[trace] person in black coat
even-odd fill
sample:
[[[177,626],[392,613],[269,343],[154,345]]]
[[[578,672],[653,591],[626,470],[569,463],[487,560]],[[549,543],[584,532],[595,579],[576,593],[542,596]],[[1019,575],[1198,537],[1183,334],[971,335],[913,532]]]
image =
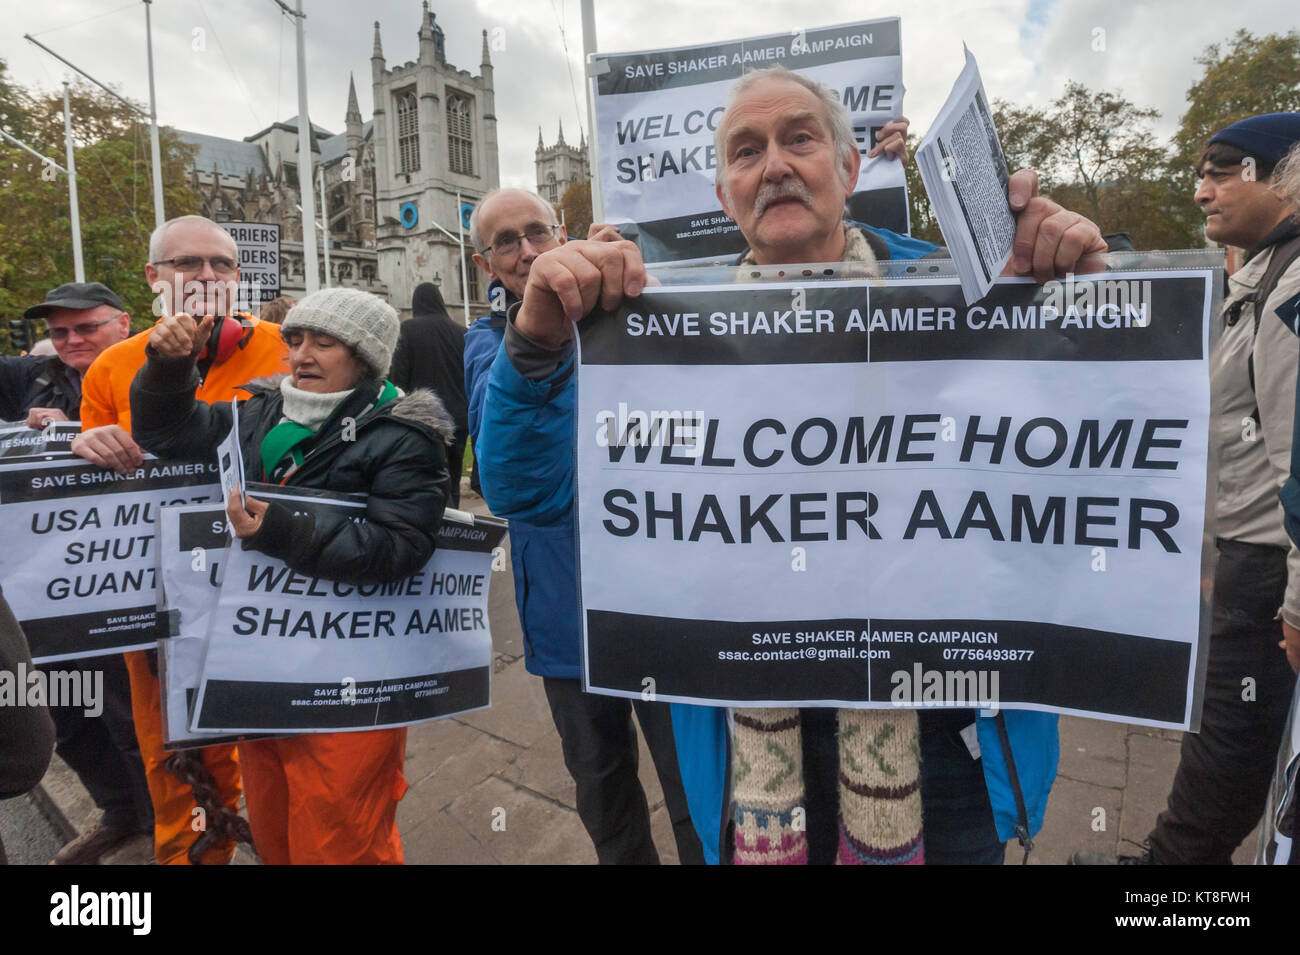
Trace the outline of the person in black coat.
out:
[[[448,465],[450,486],[448,506],[458,507],[461,473],[468,437],[468,405],[464,381],[464,347],[465,327],[449,317],[438,287],[431,283],[421,283],[415,290],[412,302],[412,317],[402,323],[389,377],[394,384],[408,392],[421,388],[430,388],[442,399],[455,424],[455,438],[449,448]]]
[[[290,310],[282,326],[292,374],[249,384],[250,398],[239,404],[239,439],[247,480],[367,495],[364,523],[332,511],[313,515],[231,492],[226,504],[231,526],[242,546],[282,560],[296,573],[354,584],[395,582],[419,570],[432,556],[444,509],[447,477],[444,445],[455,429],[438,396],[423,390],[403,397],[386,377],[398,331],[397,313],[379,298],[355,289],[328,289],[307,296]],[[403,856],[394,813],[406,785],[402,777],[406,730],[401,728],[343,733],[317,733],[240,743],[240,759],[249,821],[260,857],[268,864],[400,864]],[[206,341],[212,322],[179,315],[163,320],[152,333],[145,362],[131,386],[132,435],[142,448],[167,458],[209,459],[232,427],[230,403],[208,405],[195,399],[194,343]]]
[[[6,799],[26,793],[40,782],[52,757],[55,743],[55,730],[45,705],[15,705],[15,700],[8,705],[0,706],[0,799]],[[6,681],[12,681],[15,694],[22,694],[25,702],[28,687],[25,677],[19,682],[20,667],[31,672],[31,660],[25,637],[7,602],[0,592],[0,672]],[[0,841],[0,866],[6,863],[4,847]]]

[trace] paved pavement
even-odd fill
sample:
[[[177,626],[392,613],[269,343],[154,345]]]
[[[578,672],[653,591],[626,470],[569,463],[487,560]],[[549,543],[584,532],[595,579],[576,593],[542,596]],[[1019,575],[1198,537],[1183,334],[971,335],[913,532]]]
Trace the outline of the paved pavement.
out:
[[[526,673],[509,569],[493,574],[490,605],[494,658],[492,708],[409,729],[405,773],[411,787],[397,814],[408,863],[491,864],[545,863],[594,864],[596,856],[575,811],[575,788],[567,773],[540,679]],[[1134,851],[1120,840],[1142,842],[1162,807],[1178,760],[1178,732],[1066,717],[1061,720],[1061,768],[1030,864],[1061,864],[1076,849]],[[76,777],[57,760],[36,797],[66,836],[92,826],[98,814]],[[664,863],[677,862],[671,827],[649,755],[642,743],[640,774],[651,807],[654,838]],[[8,803],[0,803],[7,843],[19,811]],[[1234,856],[1237,863],[1248,863],[1254,855],[1254,834]],[[1008,847],[1007,863],[1019,864],[1024,853],[1014,842]],[[138,847],[130,847],[115,861],[142,862]],[[486,514],[481,498],[462,501],[466,509]],[[254,862],[250,854],[240,853],[238,862]],[[12,861],[45,862],[29,855]]]

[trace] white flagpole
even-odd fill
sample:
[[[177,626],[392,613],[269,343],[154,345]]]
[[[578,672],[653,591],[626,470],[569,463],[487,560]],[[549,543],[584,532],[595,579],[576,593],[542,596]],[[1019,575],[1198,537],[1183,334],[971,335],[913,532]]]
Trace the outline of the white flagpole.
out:
[[[330,237],[325,186],[325,172],[323,162],[320,167],[320,195],[321,207],[322,239],[324,255],[325,277],[325,288],[331,287],[330,256]]]
[[[150,12],[152,0],[143,0],[146,7],[147,58],[150,104],[150,126],[155,222],[155,227],[160,227],[165,220],[162,175],[162,168],[156,105],[152,47],[151,22]]]
[[[467,275],[466,258],[464,254],[464,231],[461,192],[457,190],[457,213],[458,229],[457,236],[461,269],[462,283],[463,314],[466,327],[470,325],[469,293]]]
[[[583,43],[583,74],[587,108],[589,167],[591,175],[591,193],[593,221],[605,221],[598,163],[597,135],[594,102],[591,86],[591,78],[588,74],[589,65],[588,60],[589,56],[597,51],[597,42],[594,13],[594,0],[581,0]]]
[[[313,172],[310,123],[308,114],[307,87],[305,68],[305,50],[303,0],[297,0],[295,16],[298,93],[299,187],[302,210],[302,235],[305,291],[309,294],[320,289],[315,231],[316,227],[314,190],[312,188]]]
[[[63,95],[65,122],[65,137],[66,159],[69,188],[70,214],[72,230],[75,281],[79,283],[85,282],[85,276],[81,237],[75,161],[70,115],[69,83],[65,80],[63,84]]]

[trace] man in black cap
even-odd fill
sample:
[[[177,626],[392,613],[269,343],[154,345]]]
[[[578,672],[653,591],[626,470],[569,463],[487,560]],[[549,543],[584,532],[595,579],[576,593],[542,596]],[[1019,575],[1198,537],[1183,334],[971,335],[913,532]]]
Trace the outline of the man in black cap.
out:
[[[102,351],[130,335],[130,319],[117,295],[101,283],[66,283],[50,291],[43,302],[26,309],[24,319],[43,318],[57,356],[0,356],[0,420],[10,421],[25,420],[30,427],[41,428],[49,421],[78,420],[81,395],[81,376]]]
[[[1212,407],[1210,440],[1218,451],[1218,485],[1215,497],[1217,564],[1201,729],[1183,736],[1180,761],[1164,812],[1159,815],[1143,855],[1118,857],[1078,851],[1070,860],[1075,864],[1230,864],[1233,853],[1261,818],[1295,679],[1281,641],[1300,642],[1300,551],[1288,539],[1277,494],[1288,477],[1294,419],[1298,353],[1296,336],[1276,317],[1280,306],[1300,293],[1300,212],[1292,200],[1273,189],[1273,169],[1300,137],[1300,112],[1252,116],[1224,128],[1211,138],[1196,168],[1200,181],[1194,197],[1206,217],[1206,238],[1247,251],[1243,263],[1229,278],[1223,304],[1221,334],[1210,355]]]
[[[89,717],[81,707],[50,707],[57,734],[56,752],[75,771],[103,814],[99,823],[62,848],[54,862],[61,864],[86,864],[135,835],[152,832],[153,814],[132,717],[128,674],[120,653],[59,663],[60,668],[103,672],[101,715]],[[24,319],[44,319],[55,356],[0,356],[0,420],[25,420],[29,427],[40,428],[50,421],[78,420],[82,375],[104,349],[130,335],[130,319],[117,295],[100,283],[66,283],[50,291],[43,302],[24,311]]]

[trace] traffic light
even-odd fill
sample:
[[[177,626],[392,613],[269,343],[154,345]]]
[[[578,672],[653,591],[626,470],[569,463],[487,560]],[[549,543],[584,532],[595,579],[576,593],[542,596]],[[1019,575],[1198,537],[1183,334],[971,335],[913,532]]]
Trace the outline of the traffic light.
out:
[[[10,345],[15,351],[24,352],[29,351],[35,340],[35,334],[31,321],[27,319],[13,319],[8,321]]]

